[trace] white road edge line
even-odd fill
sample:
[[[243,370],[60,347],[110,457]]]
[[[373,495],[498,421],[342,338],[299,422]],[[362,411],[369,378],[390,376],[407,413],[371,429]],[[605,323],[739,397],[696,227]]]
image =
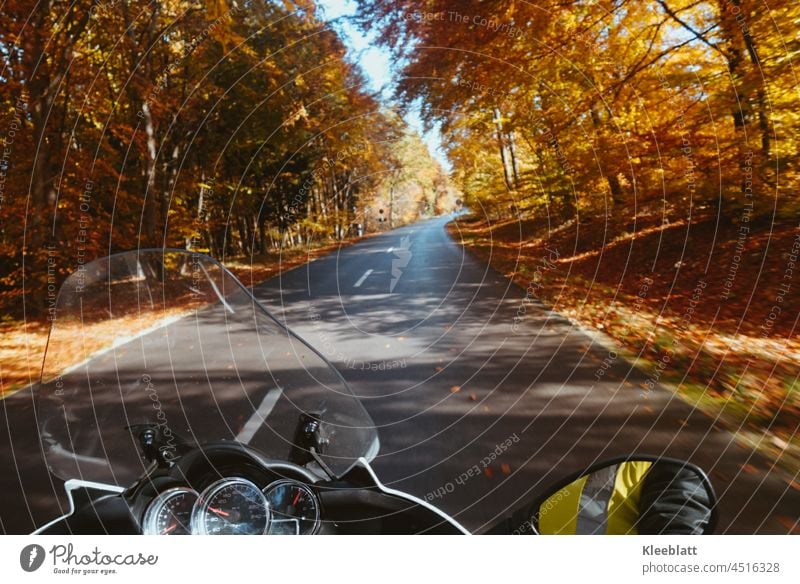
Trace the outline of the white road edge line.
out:
[[[354,285],[355,289],[356,288],[360,287],[373,271],[372,269],[368,269],[362,276]]]
[[[251,416],[240,432],[236,436],[235,440],[244,444],[249,444],[268,416],[276,404],[282,393],[282,389],[278,387],[269,390],[263,399],[259,407]]]

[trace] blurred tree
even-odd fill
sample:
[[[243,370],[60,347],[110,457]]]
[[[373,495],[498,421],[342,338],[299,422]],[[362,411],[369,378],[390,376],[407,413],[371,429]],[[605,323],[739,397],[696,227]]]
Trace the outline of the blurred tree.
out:
[[[68,4],[16,0],[5,5],[0,27],[2,66],[0,134],[3,138],[0,244],[0,293],[6,305],[23,296],[26,304],[13,310],[41,313],[47,302],[48,279],[57,279],[101,255],[140,246],[184,246],[220,256],[263,253],[275,247],[305,243],[312,238],[344,237],[359,211],[369,204],[387,173],[412,161],[395,157],[394,145],[407,131],[400,117],[388,113],[366,88],[362,72],[347,58],[345,46],[329,25],[318,18],[313,1],[257,2],[174,0],[79,0]],[[429,158],[430,173],[439,167]]]
[[[767,10],[754,0],[652,0],[644,3],[625,0],[534,0],[528,1],[360,0],[357,20],[364,29],[377,31],[377,37],[404,65],[397,94],[404,104],[423,103],[423,117],[430,126],[441,124],[455,173],[470,205],[480,204],[503,216],[545,208],[568,219],[577,212],[634,214],[641,203],[685,209],[695,205],[714,205],[733,219],[752,203],[755,213],[769,213],[775,205],[786,214],[798,208],[797,198],[789,195],[797,182],[797,90],[791,61],[797,55],[799,6],[787,0],[772,2]]]

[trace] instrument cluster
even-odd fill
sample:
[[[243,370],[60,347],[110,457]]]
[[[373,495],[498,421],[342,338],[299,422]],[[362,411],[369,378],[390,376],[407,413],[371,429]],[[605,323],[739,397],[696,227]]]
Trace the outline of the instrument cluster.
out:
[[[199,492],[189,487],[172,487],[160,493],[150,502],[145,511],[142,524],[142,533],[150,535],[308,535],[318,533],[321,524],[319,499],[312,487],[299,481],[284,478],[272,482],[262,489],[251,480],[241,477],[228,477],[214,481]]]

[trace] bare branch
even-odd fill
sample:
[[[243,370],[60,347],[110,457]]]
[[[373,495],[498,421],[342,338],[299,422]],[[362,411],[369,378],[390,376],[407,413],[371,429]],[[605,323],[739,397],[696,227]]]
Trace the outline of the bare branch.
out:
[[[699,40],[725,57],[725,54],[719,46],[706,38],[705,34],[709,29],[704,32],[700,32],[694,29],[690,24],[679,17],[678,14],[667,5],[665,0],[657,0],[658,4],[663,8],[666,14],[685,29],[694,35],[697,40]]]

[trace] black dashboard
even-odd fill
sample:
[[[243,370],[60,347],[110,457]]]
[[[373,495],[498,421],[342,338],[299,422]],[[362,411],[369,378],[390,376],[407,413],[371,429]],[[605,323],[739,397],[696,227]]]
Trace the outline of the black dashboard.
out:
[[[307,469],[296,465],[264,459],[260,454],[235,443],[221,443],[192,451],[167,471],[150,474],[127,494],[133,517],[137,520],[140,532],[146,535],[309,535],[334,532],[329,521],[325,521],[321,499],[316,484],[323,482],[321,478]]]
[[[72,493],[74,511],[41,533],[101,533],[164,535],[295,535],[338,534],[409,534],[413,533],[454,534],[463,533],[427,504],[381,486],[369,467],[358,463],[342,480],[329,480],[320,469],[316,472],[295,464],[265,458],[257,451],[235,442],[218,442],[192,450],[170,467],[149,472],[136,483],[120,493],[111,494],[91,487],[78,489]]]

